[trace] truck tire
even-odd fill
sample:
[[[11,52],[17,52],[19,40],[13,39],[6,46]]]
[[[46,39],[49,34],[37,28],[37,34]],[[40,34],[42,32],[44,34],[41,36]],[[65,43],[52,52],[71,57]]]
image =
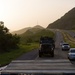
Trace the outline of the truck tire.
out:
[[[64,51],[64,49],[61,50]]]
[[[42,57],[42,54],[39,50],[39,57]]]
[[[42,57],[41,53],[40,55],[39,53],[39,57]]]
[[[54,57],[54,51],[52,51],[51,56],[52,57]]]

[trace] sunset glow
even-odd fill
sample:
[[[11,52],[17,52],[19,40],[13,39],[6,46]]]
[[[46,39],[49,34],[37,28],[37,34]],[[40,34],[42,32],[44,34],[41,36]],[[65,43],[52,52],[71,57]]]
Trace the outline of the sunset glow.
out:
[[[37,20],[38,22],[38,24],[44,27],[47,27],[49,23],[51,23],[58,19],[70,10],[75,7],[75,0],[0,0],[0,21],[3,21],[5,26],[11,30],[17,30],[27,27],[31,27],[37,25]]]

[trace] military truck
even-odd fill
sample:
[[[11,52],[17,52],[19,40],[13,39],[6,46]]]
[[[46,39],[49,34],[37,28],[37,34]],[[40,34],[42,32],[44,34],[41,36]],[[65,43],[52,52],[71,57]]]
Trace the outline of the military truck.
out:
[[[48,54],[52,57],[54,57],[54,55],[55,43],[53,38],[45,36],[46,37],[41,37],[40,40],[40,46],[39,53],[39,57],[42,57],[42,55]]]

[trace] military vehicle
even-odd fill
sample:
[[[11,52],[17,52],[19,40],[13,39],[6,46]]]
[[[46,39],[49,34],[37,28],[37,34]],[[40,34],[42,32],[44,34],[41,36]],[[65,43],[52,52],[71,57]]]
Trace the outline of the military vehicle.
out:
[[[42,55],[47,54],[51,55],[51,57],[54,57],[54,53],[55,45],[54,39],[50,37],[41,37],[40,40],[40,46],[39,53],[39,57],[42,57]]]

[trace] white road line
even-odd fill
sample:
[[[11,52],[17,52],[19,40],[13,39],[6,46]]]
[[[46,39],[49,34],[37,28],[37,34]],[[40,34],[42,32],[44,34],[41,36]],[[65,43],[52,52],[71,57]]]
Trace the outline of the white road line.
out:
[[[39,55],[34,59],[37,60],[39,56]]]

